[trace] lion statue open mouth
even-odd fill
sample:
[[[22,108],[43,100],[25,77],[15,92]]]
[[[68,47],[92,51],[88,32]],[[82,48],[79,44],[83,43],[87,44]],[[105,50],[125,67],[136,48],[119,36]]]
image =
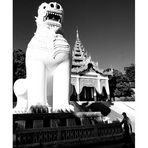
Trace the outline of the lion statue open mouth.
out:
[[[36,20],[37,24],[41,24],[48,25],[51,27],[52,26],[56,26],[60,28],[61,28],[62,25],[61,24],[63,20],[63,9],[61,5],[55,2],[52,2],[48,4],[47,3],[43,3],[39,6],[38,13],[38,17],[36,17]]]
[[[43,3],[39,6],[38,11],[38,16],[34,18],[36,18],[37,29],[33,37],[29,43],[26,52],[26,69],[27,75],[26,79],[20,79],[15,82],[14,87],[14,91],[17,97],[17,105],[14,109],[14,113],[19,113],[30,112],[31,110],[35,110],[35,108],[42,108],[45,112],[49,111],[66,110],[73,110],[73,106],[69,105],[69,96],[70,74],[70,64],[71,54],[70,47],[66,39],[61,35],[56,32],[61,29],[63,21],[63,9],[61,5],[55,2],[52,2],[48,4],[47,3]],[[41,112],[43,111],[38,111]]]

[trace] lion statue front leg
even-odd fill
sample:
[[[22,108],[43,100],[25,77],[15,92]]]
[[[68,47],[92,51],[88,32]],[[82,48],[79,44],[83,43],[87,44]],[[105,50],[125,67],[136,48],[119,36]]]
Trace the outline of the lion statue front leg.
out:
[[[57,55],[56,59],[61,59],[59,58],[63,57],[64,61],[58,65],[56,69],[55,70],[53,78],[53,111],[55,111],[55,112],[59,110],[68,111],[74,110],[73,109],[73,105],[72,107],[69,103],[70,81],[70,58],[68,54],[66,55],[65,53],[61,53]]]
[[[42,61],[34,60],[30,61],[28,61],[27,72],[27,76],[28,86],[27,90],[28,96],[28,112],[30,112],[30,108],[32,107],[33,109],[33,107],[42,106],[48,106],[47,103],[47,93],[46,88],[47,90],[46,81],[46,67]]]

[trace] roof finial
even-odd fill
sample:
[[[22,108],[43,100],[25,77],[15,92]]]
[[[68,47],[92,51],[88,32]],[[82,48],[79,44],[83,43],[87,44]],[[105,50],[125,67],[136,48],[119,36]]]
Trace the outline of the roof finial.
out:
[[[76,36],[77,40],[79,40],[79,36],[78,27],[76,31]]]

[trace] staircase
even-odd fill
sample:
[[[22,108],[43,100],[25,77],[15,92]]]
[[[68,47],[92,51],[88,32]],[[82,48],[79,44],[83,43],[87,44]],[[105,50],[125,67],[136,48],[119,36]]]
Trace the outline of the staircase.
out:
[[[120,122],[122,119],[122,113],[125,112],[126,112],[127,116],[130,118],[132,125],[132,129],[134,133],[135,131],[135,102],[114,102],[113,105],[110,106],[111,111],[108,115],[108,117],[109,117],[111,121],[118,119]]]

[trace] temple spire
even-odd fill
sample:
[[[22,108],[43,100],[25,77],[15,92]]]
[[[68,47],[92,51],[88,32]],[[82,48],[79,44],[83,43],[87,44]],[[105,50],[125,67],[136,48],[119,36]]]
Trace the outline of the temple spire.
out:
[[[73,57],[72,55],[72,72],[74,72],[78,73],[86,69],[87,67],[87,63],[88,63],[87,61],[89,60],[87,56],[87,54],[84,47],[83,46],[83,45],[79,37],[79,33],[77,28],[76,33],[76,39],[74,47],[72,53]]]
[[[71,71],[74,73],[77,73],[78,74],[83,71],[87,69],[88,68],[88,64],[91,63],[96,70],[99,71],[100,71],[98,67],[98,62],[94,62],[91,60],[91,56],[88,56],[86,51],[85,50],[85,49],[79,37],[79,33],[77,28],[76,30],[76,39],[72,53],[72,67]]]

